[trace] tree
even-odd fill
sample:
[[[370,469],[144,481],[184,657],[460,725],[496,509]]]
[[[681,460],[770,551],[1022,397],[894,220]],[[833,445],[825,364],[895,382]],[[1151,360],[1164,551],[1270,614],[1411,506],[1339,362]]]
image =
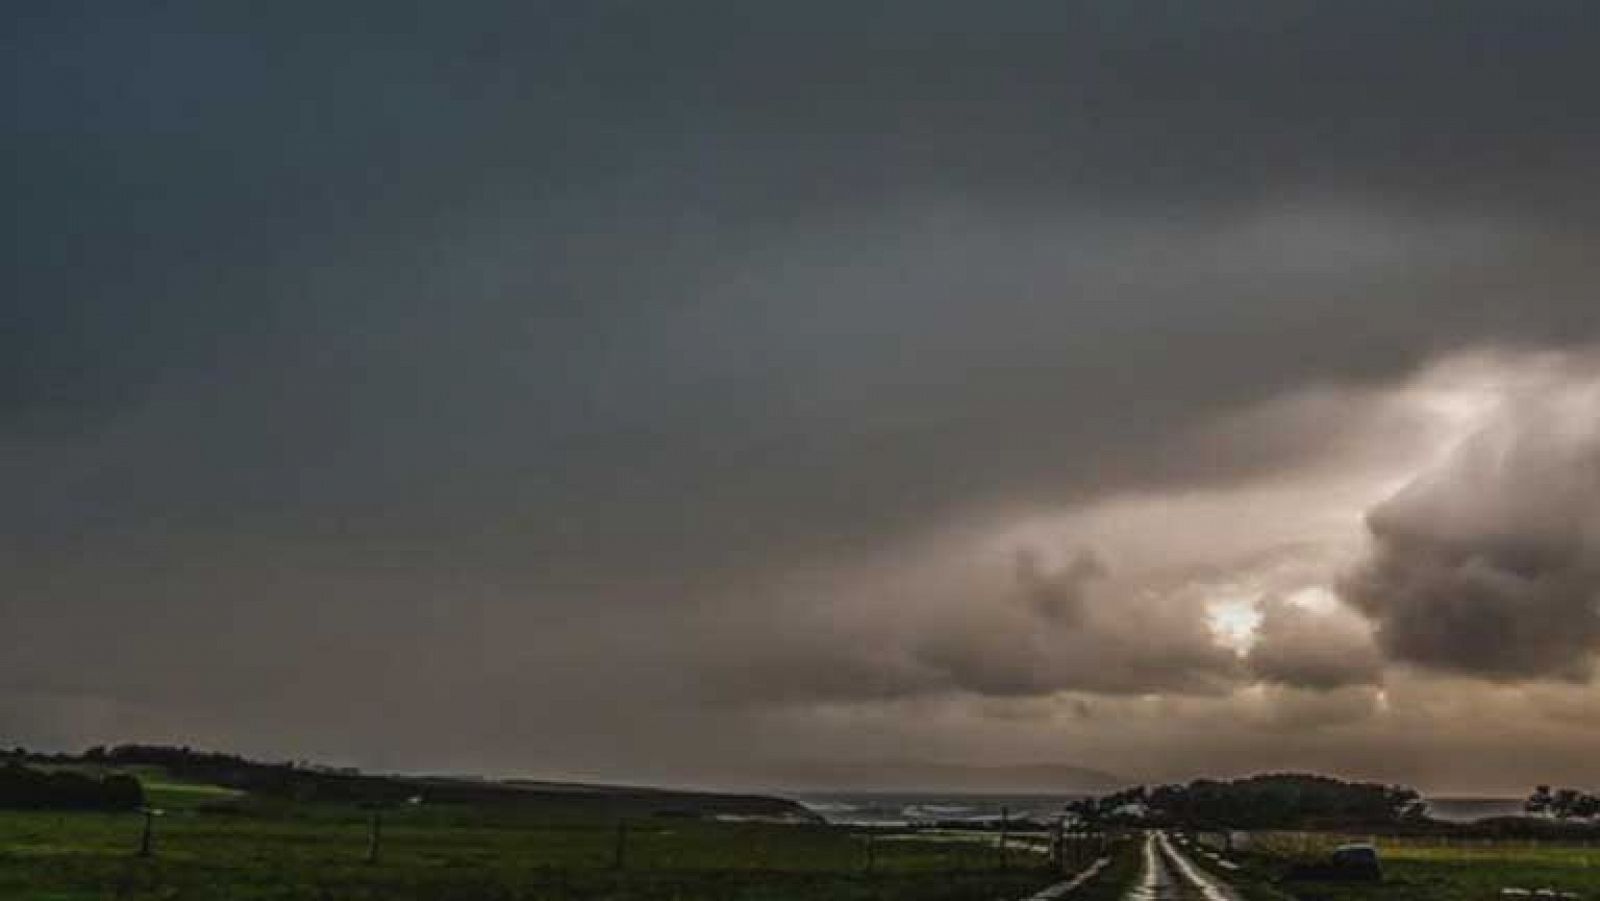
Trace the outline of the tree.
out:
[[[1539,785],[1526,801],[1524,805],[1524,810],[1531,815],[1542,816],[1550,813],[1553,799],[1549,785]]]
[[[113,773],[100,778],[67,770],[44,770],[12,763],[0,768],[0,808],[36,810],[129,810],[139,807],[144,801],[142,787],[136,778],[125,774]]]
[[[1558,818],[1565,820],[1571,818],[1580,801],[1581,793],[1573,789],[1563,788],[1555,792],[1551,806],[1552,810]]]
[[[1065,809],[1082,824],[1089,829],[1098,829],[1118,820],[1128,818],[1128,809],[1144,807],[1148,793],[1144,786],[1137,786],[1097,798],[1089,797],[1070,802]]]
[[[1600,796],[1569,788],[1563,788],[1553,791],[1546,785],[1539,785],[1524,804],[1525,811],[1532,815],[1551,816],[1563,820],[1577,819],[1590,820],[1600,816]]]
[[[1417,792],[1407,787],[1369,783],[1350,783],[1327,777],[1303,774],[1283,773],[1260,775],[1233,781],[1196,780],[1187,785],[1160,786],[1148,792],[1147,804],[1154,820],[1208,829],[1246,828],[1251,829],[1292,828],[1314,825],[1374,825],[1413,822],[1426,816],[1426,806]]]

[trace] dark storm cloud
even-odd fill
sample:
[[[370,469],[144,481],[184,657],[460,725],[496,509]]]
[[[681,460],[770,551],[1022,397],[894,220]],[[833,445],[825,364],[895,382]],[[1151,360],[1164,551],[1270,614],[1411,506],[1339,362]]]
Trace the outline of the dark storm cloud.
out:
[[[222,737],[240,732],[237,696],[256,697],[253,719],[287,724],[321,706],[352,747],[402,724],[338,724],[338,713],[377,693],[413,694],[418,727],[559,711],[595,738],[567,738],[562,755],[600,760],[652,710],[694,710],[699,669],[764,645],[802,671],[813,645],[772,634],[771,589],[795,571],[869,554],[964,511],[1216,483],[1284,467],[1339,443],[1333,416],[1216,436],[1217,418],[1313,384],[1382,384],[1451,349],[1483,343],[1571,343],[1592,337],[1600,148],[1592,97],[1600,24],[1589,3],[1460,3],[1421,12],[1375,3],[1026,3],[975,12],[968,4],[484,3],[402,9],[386,4],[24,4],[2,44],[17,73],[6,99],[13,204],[0,350],[0,547],[5,621],[30,623],[30,647],[0,656],[0,683],[201,709]],[[987,641],[977,612],[969,636],[947,635],[817,677],[897,697],[937,683],[1016,693],[1097,682],[1113,691],[1207,679],[1214,653],[1186,614],[1172,644],[1119,630],[1092,674]],[[482,739],[512,758],[538,743],[503,722]],[[731,627],[705,598],[733,595],[754,612]],[[1047,586],[1038,603],[1071,620],[1070,596]],[[418,673],[418,658],[453,674],[444,689]],[[575,678],[604,660],[606,679]]]
[[[605,524],[693,504],[710,524],[742,523],[777,503],[787,514],[762,518],[763,544],[807,546],[847,521],[868,537],[939,506],[1063,485],[1060,459],[1074,458],[1089,480],[1146,478],[1208,466],[1128,453],[1209,410],[1258,397],[1287,382],[1391,373],[1442,344],[1519,332],[1530,338],[1567,334],[1586,311],[1574,283],[1590,266],[1556,239],[1462,258],[1430,216],[1565,227],[1595,180],[1584,78],[1592,14],[1575,4],[1524,12],[1487,4],[1419,18],[1362,5],[1221,6],[1205,13],[1090,4],[1022,5],[978,19],[957,5],[860,10],[826,4],[758,15],[716,5],[600,5],[475,5],[447,16],[214,7],[24,16],[14,51],[33,77],[18,97],[20,327],[13,332],[17,421],[82,429],[69,410],[118,411],[172,382],[212,377],[230,385],[218,398],[191,399],[165,434],[211,419],[237,461],[193,493],[247,503],[234,471],[279,490],[335,451],[317,495],[358,507],[447,468],[518,482],[529,506],[598,509],[596,494],[635,481],[610,511],[565,519],[588,540],[648,555],[667,523],[630,537]],[[1349,241],[1395,241],[1407,255],[1375,258]],[[1495,279],[1517,281],[1518,313],[1507,315]],[[1233,245],[1198,238],[1242,227]],[[1539,267],[1531,291],[1518,267]]]
[[[1447,460],[1371,512],[1369,523],[1373,541],[1371,556],[1345,580],[1344,597],[1374,620],[1381,645],[1393,658],[1429,667],[1504,680],[1559,678],[1588,681],[1600,648],[1600,401],[1593,383],[1582,388],[1558,387],[1515,399],[1494,424],[1470,439]]]

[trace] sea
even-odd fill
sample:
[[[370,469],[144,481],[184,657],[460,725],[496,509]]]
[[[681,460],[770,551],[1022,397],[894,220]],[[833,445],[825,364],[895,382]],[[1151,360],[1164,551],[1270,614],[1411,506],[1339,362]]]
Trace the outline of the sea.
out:
[[[1490,817],[1522,815],[1524,800],[1514,798],[1441,797],[1427,799],[1431,816],[1436,819],[1451,822],[1469,822]]]
[[[899,826],[932,821],[965,821],[977,824],[995,821],[1003,817],[1047,822],[1064,812],[1066,804],[1085,796],[1077,794],[987,794],[900,792],[869,793],[843,792],[802,794],[794,798],[830,822],[845,825]],[[1522,799],[1507,798],[1439,797],[1427,799],[1431,817],[1450,822],[1467,822],[1488,817],[1517,815],[1522,811]]]
[[[841,793],[803,794],[794,798],[830,822],[843,825],[901,826],[914,823],[962,821],[977,824],[997,821],[1003,818],[1049,821],[1062,814],[1067,804],[1085,796],[1076,794],[973,794],[951,793],[885,792],[881,793]]]

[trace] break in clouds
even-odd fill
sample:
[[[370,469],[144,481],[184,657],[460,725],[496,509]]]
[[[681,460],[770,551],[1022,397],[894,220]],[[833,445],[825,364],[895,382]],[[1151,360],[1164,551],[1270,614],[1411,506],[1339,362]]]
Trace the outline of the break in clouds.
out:
[[[1421,13],[1378,3],[902,5],[567,4],[479,2],[442,7],[175,4],[111,12],[30,3],[6,29],[19,87],[6,100],[13,203],[0,360],[0,740],[51,746],[146,738],[382,766],[771,785],[816,761],[1071,762],[1142,780],[1295,765],[1472,790],[1594,779],[1598,463],[1595,71],[1600,24],[1588,3],[1459,3]]]

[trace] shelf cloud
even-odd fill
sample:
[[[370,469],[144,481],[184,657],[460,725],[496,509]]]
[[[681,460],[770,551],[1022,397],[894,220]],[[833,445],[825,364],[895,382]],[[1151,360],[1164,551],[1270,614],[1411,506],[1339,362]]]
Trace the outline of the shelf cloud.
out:
[[[1374,545],[1370,557],[1344,581],[1345,597],[1377,623],[1379,639],[1390,657],[1419,665],[1501,679],[1559,678],[1588,683],[1600,650],[1600,401],[1600,383],[1591,374],[1575,381],[1527,386],[1506,401],[1494,420],[1455,449],[1443,463],[1420,474],[1409,486],[1374,509],[1368,519]]]
[[[1001,765],[1057,761],[1155,779],[1303,762],[1378,777],[1426,773],[1429,758],[1458,786],[1590,778],[1597,586],[1600,146],[1591,88],[1600,78],[1600,21],[1588,2],[1458,2],[1422,13],[1379,2],[898,4],[599,3],[435,5],[173,3],[112,11],[28,1],[5,29],[18,87],[5,99],[11,196],[0,375],[0,737],[41,745],[160,739],[383,766],[709,782],[751,780],[758,761],[924,759]],[[1489,737],[1471,702],[1504,711]]]

